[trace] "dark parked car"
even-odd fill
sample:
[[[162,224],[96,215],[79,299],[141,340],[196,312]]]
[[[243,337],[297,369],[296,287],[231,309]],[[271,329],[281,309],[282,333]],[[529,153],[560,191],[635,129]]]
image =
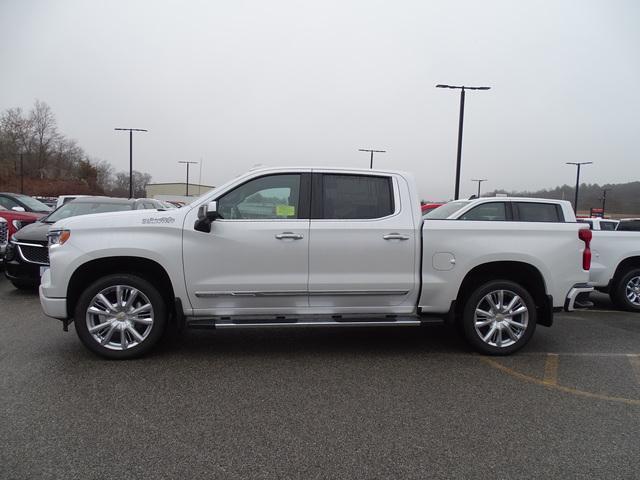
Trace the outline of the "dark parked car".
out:
[[[52,208],[48,206],[36,199],[27,195],[14,193],[0,192],[0,205],[9,210],[24,212],[30,212],[42,214],[48,214],[52,212]]]
[[[5,273],[8,279],[18,288],[30,289],[39,286],[41,273],[49,264],[47,235],[50,225],[62,219],[81,215],[121,211],[147,209],[165,209],[161,203],[152,199],[128,199],[104,197],[82,197],[65,204],[38,221],[24,227],[17,232],[7,246],[5,254]]]

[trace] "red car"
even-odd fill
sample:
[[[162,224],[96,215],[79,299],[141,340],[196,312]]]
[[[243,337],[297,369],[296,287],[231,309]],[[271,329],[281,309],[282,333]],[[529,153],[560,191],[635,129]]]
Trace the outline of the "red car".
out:
[[[41,213],[23,212],[9,210],[0,205],[0,218],[4,218],[7,222],[8,226],[8,240],[18,230],[24,226],[32,223],[45,215]]]
[[[421,210],[423,215],[429,212],[434,209],[439,207],[443,205],[443,203],[426,203],[421,205]]]

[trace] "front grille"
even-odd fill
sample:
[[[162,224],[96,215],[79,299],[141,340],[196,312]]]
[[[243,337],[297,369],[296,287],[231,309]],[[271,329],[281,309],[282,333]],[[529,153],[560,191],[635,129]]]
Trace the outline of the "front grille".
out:
[[[8,224],[5,222],[0,222],[0,245],[5,245],[8,241]]]
[[[48,265],[49,263],[48,247],[43,245],[44,246],[29,246],[21,244],[18,244],[22,257],[28,262],[41,264]]]

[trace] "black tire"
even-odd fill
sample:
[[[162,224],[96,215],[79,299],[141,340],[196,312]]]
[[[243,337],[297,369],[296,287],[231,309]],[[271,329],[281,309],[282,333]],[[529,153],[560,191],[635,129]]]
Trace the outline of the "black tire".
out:
[[[526,345],[531,338],[536,328],[536,310],[535,303],[531,295],[520,285],[514,282],[506,280],[492,280],[477,287],[467,298],[464,304],[463,315],[461,321],[465,338],[473,348],[481,353],[491,355],[508,355],[515,352]],[[511,292],[519,297],[523,306],[527,309],[526,327],[522,329],[503,324],[505,320],[500,317],[501,324],[498,329],[500,333],[494,332],[501,337],[508,327],[518,339],[514,340],[507,335],[508,341],[500,342],[507,344],[502,346],[490,345],[498,341],[492,341],[493,337],[489,338],[489,342],[485,342],[480,335],[484,333],[488,334],[492,324],[479,327],[480,332],[476,329],[475,322],[476,309],[485,305],[485,297],[491,293],[500,291]],[[512,320],[524,323],[524,312],[513,317],[506,316]],[[507,293],[504,302],[506,303],[514,297]]]
[[[13,285],[16,289],[27,291],[32,291],[32,292],[37,290],[39,286],[39,284],[30,282],[26,282],[17,280],[10,280]]]
[[[97,354],[110,359],[129,359],[139,357],[147,353],[158,341],[162,336],[167,324],[167,308],[161,294],[155,286],[144,278],[129,274],[112,274],[104,277],[96,281],[83,291],[76,305],[74,319],[76,331],[83,344],[90,350]],[[101,345],[89,331],[89,327],[87,323],[87,310],[95,296],[100,292],[116,285],[126,285],[136,289],[148,298],[153,310],[153,323],[144,340],[135,345],[122,350],[114,350]]]
[[[620,277],[610,295],[613,302],[618,308],[629,311],[640,312],[640,303],[633,303],[627,296],[627,288],[632,280],[636,278],[640,278],[640,268],[634,268],[627,271]]]

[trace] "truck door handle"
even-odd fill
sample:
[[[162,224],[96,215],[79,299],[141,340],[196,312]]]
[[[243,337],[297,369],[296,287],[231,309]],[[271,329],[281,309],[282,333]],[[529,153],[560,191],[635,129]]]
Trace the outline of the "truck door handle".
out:
[[[304,238],[302,234],[298,234],[291,232],[284,232],[282,233],[274,235],[276,239],[280,239],[280,240],[284,239],[288,239],[299,240]]]
[[[388,240],[408,240],[410,237],[407,235],[400,234],[395,232],[389,234],[383,235],[383,239]]]

